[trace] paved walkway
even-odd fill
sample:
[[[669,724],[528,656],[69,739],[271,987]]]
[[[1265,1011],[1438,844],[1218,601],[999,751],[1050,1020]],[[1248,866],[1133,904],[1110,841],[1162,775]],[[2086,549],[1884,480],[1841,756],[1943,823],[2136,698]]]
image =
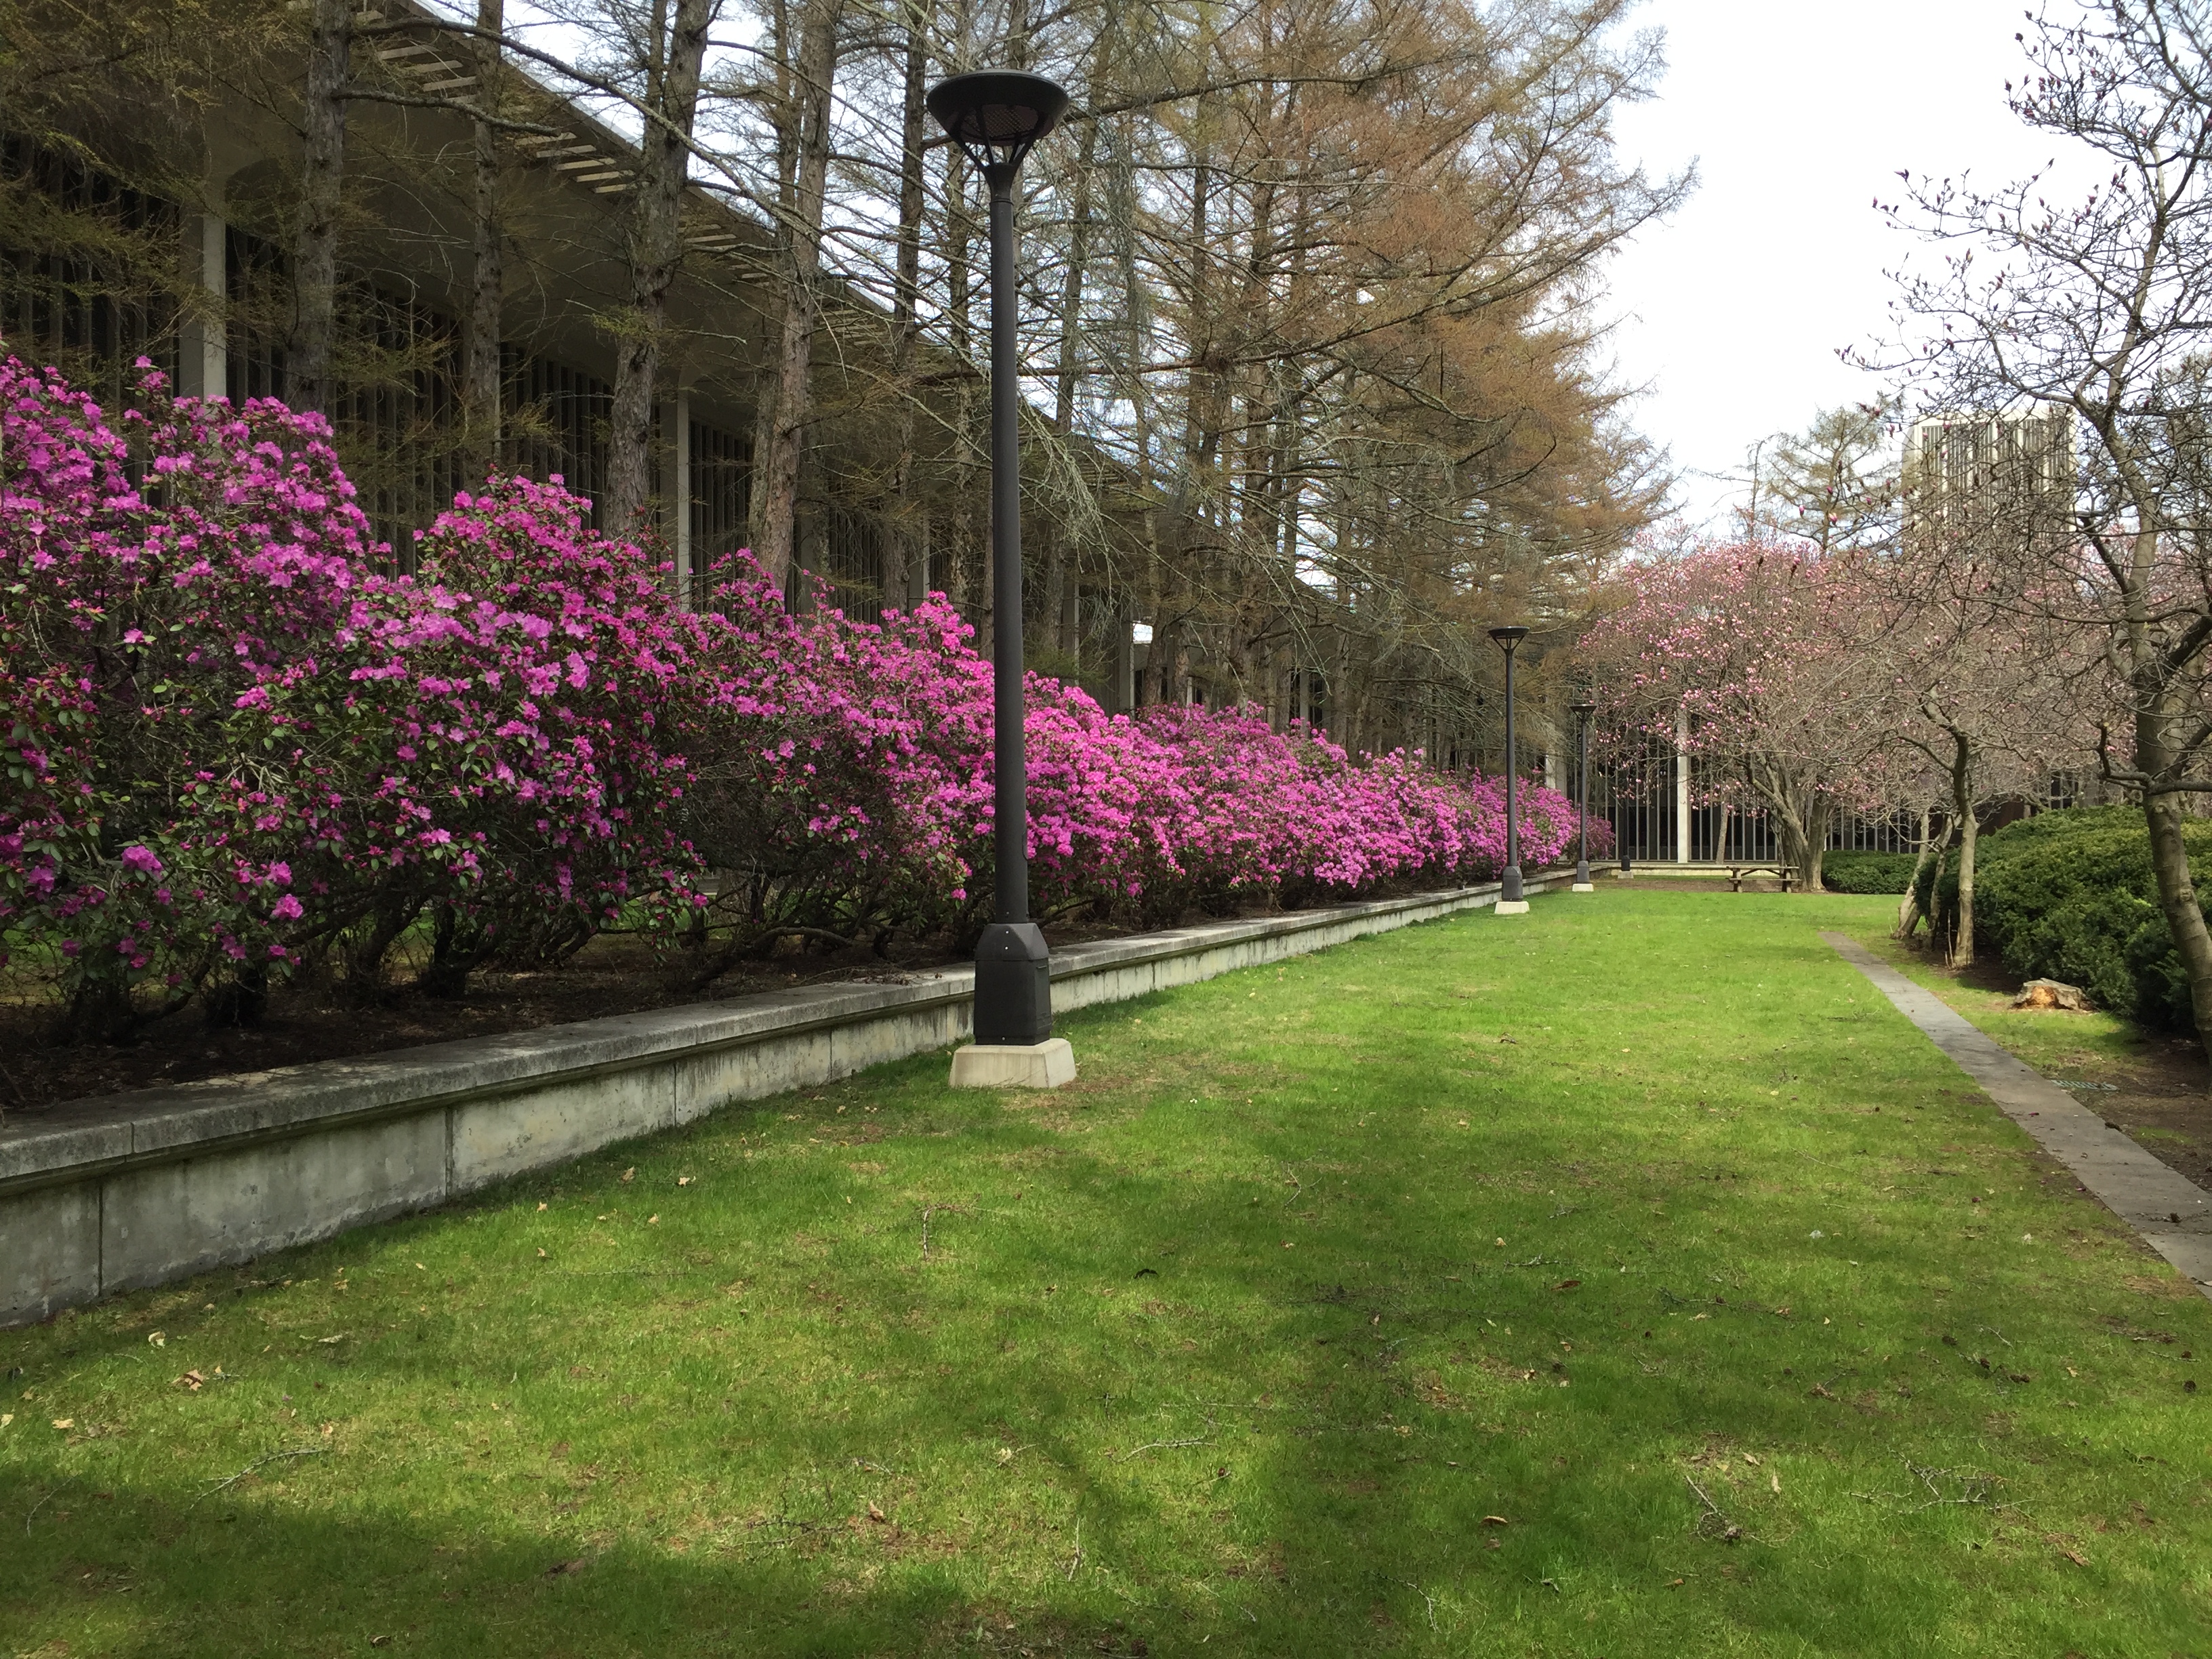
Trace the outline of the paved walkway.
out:
[[[1841,933],[1823,931],[1820,937],[1869,979],[1907,1018],[1983,1088],[1996,1104],[2071,1171],[2084,1188],[2114,1212],[2208,1297],[2212,1298],[2212,1204],[2206,1193],[2055,1085],[2045,1079],[1943,1003]]]

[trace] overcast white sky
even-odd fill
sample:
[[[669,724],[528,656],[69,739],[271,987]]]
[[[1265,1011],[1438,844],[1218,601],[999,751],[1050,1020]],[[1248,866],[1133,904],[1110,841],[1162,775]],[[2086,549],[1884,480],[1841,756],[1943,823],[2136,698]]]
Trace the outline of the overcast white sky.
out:
[[[1892,285],[1886,276],[1912,249],[1871,208],[1875,194],[1895,200],[1899,168],[1996,182],[2034,170],[2051,157],[2050,140],[2033,138],[2006,110],[2002,82],[2019,78],[2022,0],[1646,0],[1635,21],[1666,30],[1669,67],[1657,99],[1626,112],[1617,126],[1623,153],[1663,173],[1697,158],[1703,184],[1675,218],[1648,231],[1612,265],[1611,304],[1622,320],[1613,344],[1622,380],[1650,387],[1634,415],[1639,428],[1670,450],[1682,477],[1677,496],[1692,520],[1719,523],[1741,491],[1701,474],[1741,472],[1747,449],[1766,433],[1802,428],[1818,408],[1868,398],[1878,383],[1837,359],[1838,349],[1885,337]]]

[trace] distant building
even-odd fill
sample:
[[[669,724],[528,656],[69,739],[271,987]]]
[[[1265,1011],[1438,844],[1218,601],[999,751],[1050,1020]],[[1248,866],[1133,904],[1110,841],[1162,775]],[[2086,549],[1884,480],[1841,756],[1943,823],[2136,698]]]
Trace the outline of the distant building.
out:
[[[2070,413],[1998,414],[1973,412],[1929,416],[1915,423],[1907,434],[1904,460],[1905,536],[1914,544],[1979,548],[1999,558],[2014,550],[2021,555],[2068,537],[2072,527],[2078,476],[2073,421]]]

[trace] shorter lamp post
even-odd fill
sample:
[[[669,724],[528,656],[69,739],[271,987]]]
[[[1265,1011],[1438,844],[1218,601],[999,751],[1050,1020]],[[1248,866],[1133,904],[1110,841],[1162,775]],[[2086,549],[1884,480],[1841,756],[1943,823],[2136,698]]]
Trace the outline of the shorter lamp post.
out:
[[[1572,711],[1577,718],[1579,731],[1578,794],[1578,855],[1575,880],[1571,890],[1577,893],[1595,891],[1589,857],[1589,783],[1590,724],[1596,708],[1593,702],[1582,702],[1572,705]]]
[[[1066,111],[1070,95],[1050,80],[1019,71],[981,71],[954,76],[929,90],[927,107],[981,173],[988,187],[991,265],[991,406],[995,882],[994,918],[978,945],[974,999],[974,1042],[955,1053],[952,1085],[1058,1087],[1075,1076],[1072,1050],[1065,1040],[1052,1037],[1051,991],[1047,941],[1029,916],[1018,435],[1019,377],[1013,187],[1023,160]]]
[[[1517,797],[1517,757],[1515,728],[1515,669],[1516,648],[1530,631],[1527,627],[1516,625],[1491,629],[1490,635],[1505,654],[1505,729],[1504,738],[1506,783],[1507,864],[1502,876],[1500,896],[1494,908],[1498,915],[1523,914],[1528,910],[1519,858]]]

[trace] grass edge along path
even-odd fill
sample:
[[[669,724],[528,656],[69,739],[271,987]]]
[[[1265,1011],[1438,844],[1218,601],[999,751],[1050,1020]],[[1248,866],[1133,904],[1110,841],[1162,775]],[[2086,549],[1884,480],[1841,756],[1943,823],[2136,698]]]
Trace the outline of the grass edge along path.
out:
[[[2212,1618],[2212,1426],[2193,1382],[2212,1312],[2023,1137],[1817,934],[1878,927],[1881,899],[1607,890],[1436,923],[1068,1018],[1084,1075],[1054,1097],[951,1092],[939,1054],[715,1117],[418,1216],[0,1337],[0,1654],[529,1654],[1223,1653],[2148,1655],[2203,1651]]]
[[[1993,1104],[2071,1174],[2081,1191],[2097,1199],[2200,1292],[2212,1298],[2212,1237],[2203,1231],[2209,1219],[2206,1194],[2184,1175],[2131,1139],[2120,1127],[2034,1070],[1939,998],[1899,974],[1845,934],[1826,931],[1820,936],[1863,974],[1917,1029],[1975,1081]]]

